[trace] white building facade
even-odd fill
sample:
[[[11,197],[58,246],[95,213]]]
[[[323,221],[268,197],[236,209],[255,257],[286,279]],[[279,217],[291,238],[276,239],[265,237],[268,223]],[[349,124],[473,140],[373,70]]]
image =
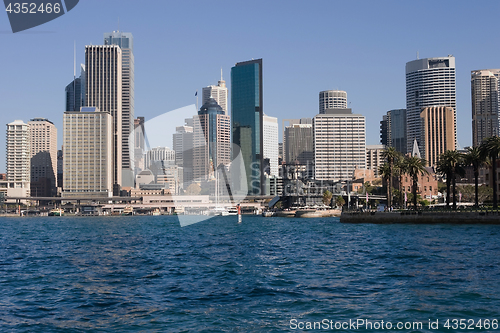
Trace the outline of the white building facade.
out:
[[[269,172],[270,176],[278,176],[278,158],[279,154],[278,141],[278,119],[275,117],[271,117],[263,114],[263,155],[264,159],[269,159]]]
[[[223,110],[226,116],[228,113],[228,90],[222,76],[222,69],[221,72],[221,78],[218,82],[218,85],[212,85],[202,88],[202,106],[207,102],[209,98],[214,98],[217,103]]]
[[[7,196],[12,197],[30,197],[30,181],[31,177],[30,162],[30,149],[31,151],[30,142],[29,125],[20,120],[15,120],[14,122],[7,124],[7,140],[6,144],[7,172],[7,181],[8,183]]]
[[[365,117],[359,114],[352,114],[351,109],[332,109],[325,110],[325,114],[318,114],[313,119],[313,138],[315,169],[315,178],[318,180],[327,180],[340,181],[352,179],[353,173],[356,168],[361,169],[366,168],[366,138]]]
[[[63,143],[64,147],[63,156],[63,197],[111,197],[113,193],[113,120],[111,115],[107,112],[102,112],[97,111],[65,112],[63,118]],[[88,110],[85,107],[81,110]]]

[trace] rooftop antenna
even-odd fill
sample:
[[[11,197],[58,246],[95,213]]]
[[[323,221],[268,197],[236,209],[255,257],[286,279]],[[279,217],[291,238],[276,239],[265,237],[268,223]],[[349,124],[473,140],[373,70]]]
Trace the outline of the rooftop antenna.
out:
[[[118,31],[117,32],[121,31],[120,30],[120,20],[118,16]]]
[[[419,51],[417,51],[416,55],[416,59],[419,60]]]
[[[221,69],[221,81],[223,81],[223,77],[222,66]]]

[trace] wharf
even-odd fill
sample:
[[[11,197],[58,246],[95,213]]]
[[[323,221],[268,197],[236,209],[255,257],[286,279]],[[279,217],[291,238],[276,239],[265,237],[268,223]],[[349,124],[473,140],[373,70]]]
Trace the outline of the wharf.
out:
[[[370,211],[368,212],[342,212],[340,219],[340,223],[363,223],[386,224],[398,223],[425,224],[500,224],[500,211],[409,211],[387,212],[380,212]]]

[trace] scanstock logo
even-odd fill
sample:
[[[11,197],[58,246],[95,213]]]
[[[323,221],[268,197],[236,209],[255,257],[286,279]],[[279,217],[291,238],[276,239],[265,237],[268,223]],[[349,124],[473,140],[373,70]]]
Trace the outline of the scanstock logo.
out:
[[[25,30],[35,27],[55,19],[63,15],[71,10],[78,4],[79,0],[31,0],[28,2],[4,0],[6,10],[13,33],[19,32]]]

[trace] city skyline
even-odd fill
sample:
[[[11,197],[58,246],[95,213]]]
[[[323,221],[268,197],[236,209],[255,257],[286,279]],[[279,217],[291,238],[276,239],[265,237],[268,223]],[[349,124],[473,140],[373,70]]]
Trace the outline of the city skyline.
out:
[[[279,5],[258,2],[259,6],[249,9],[248,18],[257,13],[262,14],[262,24],[252,29],[248,29],[247,18],[235,17],[243,4],[235,4],[230,10],[223,5],[198,4],[195,8],[187,4],[177,4],[173,9],[168,2],[159,5],[158,11],[145,13],[138,3],[128,2],[129,6],[118,6],[116,0],[103,3],[88,1],[81,4],[65,16],[24,33],[9,34],[7,15],[0,19],[0,27],[6,52],[0,55],[3,77],[0,88],[3,99],[2,120],[6,124],[18,119],[46,118],[54,122],[57,128],[62,128],[62,116],[65,108],[64,89],[73,78],[73,51],[76,43],[77,65],[83,63],[85,45],[101,45],[103,33],[115,30],[133,33],[136,74],[136,115],[150,119],[162,113],[195,103],[194,92],[214,83],[220,75],[220,67],[226,74],[236,62],[262,57],[266,64],[264,71],[264,101],[266,113],[279,119],[313,117],[317,114],[317,93],[326,90],[345,90],[349,96],[349,106],[367,117],[367,123],[379,122],[386,111],[405,107],[404,67],[406,62],[416,59],[418,51],[421,58],[442,57],[453,53],[457,62],[457,131],[459,147],[472,145],[470,79],[470,72],[479,69],[500,67],[494,56],[496,46],[492,37],[477,33],[486,30],[490,21],[485,20],[476,26],[469,22],[457,27],[456,21],[466,22],[468,13],[478,10],[491,13],[500,8],[497,3],[481,3],[475,6],[465,2],[447,2],[433,5],[432,12],[422,5],[391,2],[380,4],[366,3],[362,6],[332,2],[321,2],[313,6],[293,1],[284,16]],[[226,26],[231,28],[224,32],[229,42],[215,45],[201,35],[202,22],[207,12],[220,12]],[[343,52],[334,52],[333,45],[322,45],[319,33],[326,30],[338,30],[343,32],[334,38],[343,45]],[[434,20],[433,28],[408,24],[406,20],[408,11]],[[367,127],[367,144],[379,144],[379,127]],[[347,17],[327,21],[328,9],[344,9]],[[160,20],[160,15],[168,15],[169,19],[152,30],[146,22]],[[478,55],[473,46],[485,44],[491,45],[492,50]],[[439,34],[425,33],[445,28],[449,32],[447,40],[443,41]],[[300,13],[304,20],[298,25],[285,18]],[[0,161],[5,161],[5,142],[0,144]],[[157,40],[158,50],[153,52],[145,45]],[[117,18],[110,18],[106,8],[113,8]],[[197,51],[205,48],[218,49],[214,53]],[[448,16],[440,16],[441,9],[448,9]],[[96,23],[90,26],[86,23],[89,16]],[[62,144],[62,134],[59,130],[58,147]],[[0,172],[5,172],[5,163],[0,163]]]

